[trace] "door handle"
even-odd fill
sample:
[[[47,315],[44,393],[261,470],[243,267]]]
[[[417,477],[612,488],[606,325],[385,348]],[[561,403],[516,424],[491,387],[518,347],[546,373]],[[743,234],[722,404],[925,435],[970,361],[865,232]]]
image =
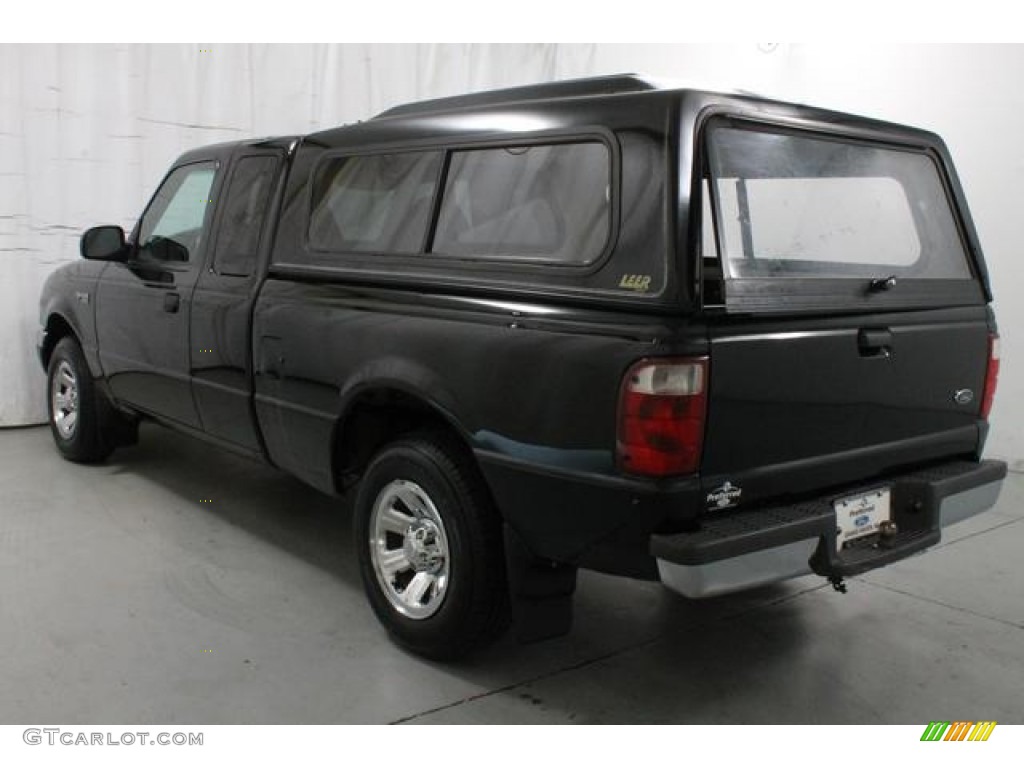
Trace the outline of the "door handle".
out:
[[[892,331],[887,328],[878,328],[874,329],[861,329],[858,333],[858,349],[862,357],[888,357],[892,354],[893,336]]]
[[[180,296],[178,293],[171,292],[164,294],[163,305],[164,312],[172,313],[177,313],[180,307]]]

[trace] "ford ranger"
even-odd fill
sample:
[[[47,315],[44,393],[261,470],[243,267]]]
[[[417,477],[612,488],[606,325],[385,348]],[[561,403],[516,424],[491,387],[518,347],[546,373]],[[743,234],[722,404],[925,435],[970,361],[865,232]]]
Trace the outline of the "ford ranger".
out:
[[[454,659],[488,642],[511,623],[524,641],[568,632],[578,567],[656,581],[690,598],[714,596],[814,572],[844,590],[845,579],[936,545],[944,529],[995,504],[1007,466],[981,457],[999,368],[999,342],[982,251],[948,151],[939,137],[919,129],[749,96],[659,89],[634,76],[614,76],[471,94],[396,107],[367,121],[309,134],[194,148],[175,161],[130,234],[104,225],[82,235],[82,260],[55,270],[42,290],[39,346],[56,449],[73,462],[97,462],[136,438],[139,420],[151,420],[287,471],[329,495],[353,494],[356,553],[369,603],[396,642],[429,658]]]

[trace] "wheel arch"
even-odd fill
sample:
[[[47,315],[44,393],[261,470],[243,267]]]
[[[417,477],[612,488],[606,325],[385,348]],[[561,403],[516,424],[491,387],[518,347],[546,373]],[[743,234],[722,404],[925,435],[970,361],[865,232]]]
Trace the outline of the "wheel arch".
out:
[[[54,350],[59,342],[64,338],[70,336],[81,346],[82,342],[81,335],[64,315],[58,311],[51,311],[47,317],[44,329],[44,336],[39,351],[40,359],[44,369],[47,369]]]
[[[453,438],[472,457],[472,440],[470,432],[449,406],[442,403],[439,399],[404,381],[393,379],[363,380],[349,389],[344,399],[344,407],[335,424],[332,436],[332,465],[335,488],[341,492],[350,489],[362,475],[375,454],[386,444],[404,435],[424,431],[442,432]]]

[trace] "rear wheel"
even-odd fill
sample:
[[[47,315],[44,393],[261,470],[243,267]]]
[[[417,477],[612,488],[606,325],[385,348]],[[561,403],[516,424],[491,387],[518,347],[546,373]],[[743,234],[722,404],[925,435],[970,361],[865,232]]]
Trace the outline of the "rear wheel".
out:
[[[107,458],[115,445],[110,437],[111,421],[114,417],[108,404],[102,400],[102,394],[98,392],[79,345],[75,339],[65,336],[55,347],[48,366],[48,407],[50,428],[57,448],[66,459],[78,462],[97,462]]]
[[[372,461],[360,485],[356,503],[355,532],[363,583],[373,610],[396,642],[423,656],[442,661],[462,657],[496,637],[508,622],[508,600],[501,534],[501,522],[468,451],[442,434],[427,434],[404,438],[384,448]]]

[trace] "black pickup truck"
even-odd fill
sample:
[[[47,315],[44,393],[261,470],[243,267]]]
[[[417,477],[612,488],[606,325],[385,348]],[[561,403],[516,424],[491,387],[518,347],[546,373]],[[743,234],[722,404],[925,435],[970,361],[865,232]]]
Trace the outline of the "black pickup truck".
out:
[[[521,639],[537,639],[568,631],[578,567],[661,582],[688,597],[711,596],[814,572],[843,589],[845,578],[909,556],[940,541],[941,529],[994,505],[1007,467],[981,458],[999,366],[998,339],[982,252],[947,150],[938,136],[908,127],[753,97],[655,88],[635,76],[615,76],[460,96],[398,107],[361,123],[315,133],[210,146],[188,152],[171,167],[130,236],[113,226],[92,228],[81,239],[82,261],[58,268],[42,291],[39,346],[55,443],[68,460],[95,463],[136,438],[139,419],[149,419],[276,466],[329,494],[355,493],[355,539],[368,599],[393,638],[434,659],[462,656],[514,622]]]

